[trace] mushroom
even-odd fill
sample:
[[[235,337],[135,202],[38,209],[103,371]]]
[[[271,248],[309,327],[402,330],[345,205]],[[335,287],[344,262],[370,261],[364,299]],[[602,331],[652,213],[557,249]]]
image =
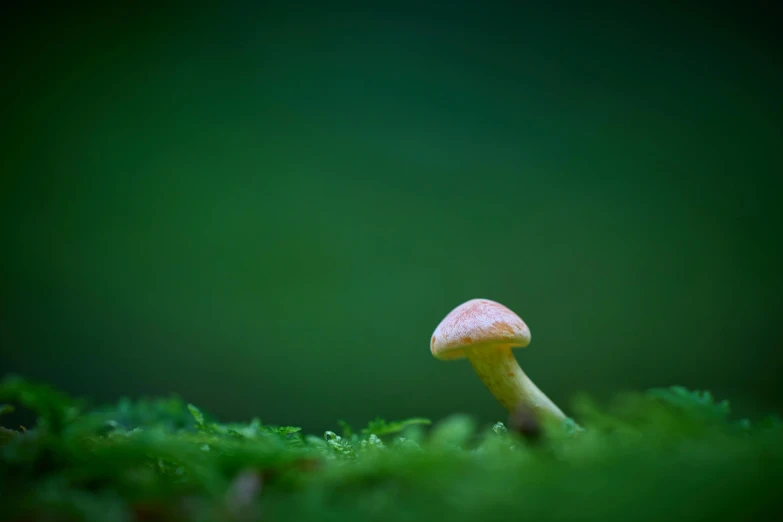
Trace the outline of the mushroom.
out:
[[[496,399],[511,413],[520,407],[529,408],[541,421],[552,420],[559,422],[565,420],[565,415],[529,378],[522,370],[512,352],[512,348],[525,347],[530,343],[531,337],[529,328],[519,316],[502,304],[486,299],[472,299],[455,308],[442,320],[433,333],[430,344],[432,355],[441,360],[468,359],[476,373]]]

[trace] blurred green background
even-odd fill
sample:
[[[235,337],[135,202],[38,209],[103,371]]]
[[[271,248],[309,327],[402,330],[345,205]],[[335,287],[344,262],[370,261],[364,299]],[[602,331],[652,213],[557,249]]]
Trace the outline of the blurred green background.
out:
[[[533,380],[565,409],[579,391],[605,397],[616,391],[674,384],[711,389],[749,414],[783,408],[782,309],[783,67],[771,13],[760,6],[713,10],[678,7],[527,5],[512,7],[477,6],[368,8],[347,5],[195,8],[2,8],[4,139],[0,159],[0,370],[43,380],[101,403],[128,396],[176,393],[227,420],[258,416],[267,423],[303,425],[308,431],[334,428],[337,418],[361,425],[372,417],[444,416],[460,410],[491,422],[505,415],[466,362],[439,362],[429,354],[429,336],[445,314],[467,298],[484,297],[503,302],[528,322],[534,342],[516,355]]]

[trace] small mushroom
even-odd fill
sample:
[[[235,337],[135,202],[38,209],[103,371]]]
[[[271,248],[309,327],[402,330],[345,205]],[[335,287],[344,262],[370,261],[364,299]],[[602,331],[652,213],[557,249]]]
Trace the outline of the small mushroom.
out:
[[[513,348],[528,346],[531,339],[530,330],[521,318],[502,304],[486,299],[473,299],[462,304],[450,312],[435,329],[430,343],[432,355],[441,360],[449,360],[467,358],[479,377],[494,396],[508,411],[513,412],[522,407],[530,409],[541,421],[554,420],[559,422],[565,419],[565,415],[529,378],[520,367],[512,352]]]

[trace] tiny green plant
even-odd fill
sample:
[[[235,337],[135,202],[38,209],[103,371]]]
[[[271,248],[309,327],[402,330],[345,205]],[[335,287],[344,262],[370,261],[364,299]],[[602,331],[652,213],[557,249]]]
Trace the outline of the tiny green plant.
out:
[[[495,520],[753,520],[780,510],[779,484],[783,483],[783,423],[775,416],[756,422],[733,418],[727,401],[715,401],[709,393],[677,387],[622,394],[602,405],[585,396],[574,402],[573,410],[583,430],[568,418],[545,437],[536,436],[535,418],[513,415],[488,426],[478,425],[471,416],[455,415],[432,422],[421,417],[392,422],[377,418],[357,430],[342,422],[323,434],[304,433],[298,427],[269,425],[257,419],[227,424],[177,397],[119,401],[116,405],[92,408],[51,387],[9,376],[0,383],[0,464],[0,520],[20,522],[34,520],[103,522],[158,521],[300,521]],[[38,420],[24,429],[5,421],[16,414],[13,409],[31,411]]]

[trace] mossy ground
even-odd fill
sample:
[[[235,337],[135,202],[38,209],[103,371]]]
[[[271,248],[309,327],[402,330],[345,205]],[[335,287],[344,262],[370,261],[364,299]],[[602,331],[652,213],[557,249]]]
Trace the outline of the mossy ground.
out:
[[[297,428],[268,426],[256,420],[236,425],[213,422],[197,408],[175,398],[123,401],[111,407],[88,409],[75,400],[49,387],[10,377],[0,383],[0,413],[19,405],[38,415],[35,427],[0,428],[0,518],[4,520],[101,521],[167,520],[218,521],[318,521],[419,520],[448,521],[531,520],[776,520],[783,505],[783,423],[772,417],[754,424],[730,418],[727,402],[716,403],[709,394],[675,388],[623,394],[601,408],[585,397],[576,402],[576,423],[541,427],[525,416],[513,418],[509,425],[477,426],[469,417],[455,416],[432,423],[422,418],[391,424],[377,419],[360,431],[338,422],[334,433],[307,435]]]

